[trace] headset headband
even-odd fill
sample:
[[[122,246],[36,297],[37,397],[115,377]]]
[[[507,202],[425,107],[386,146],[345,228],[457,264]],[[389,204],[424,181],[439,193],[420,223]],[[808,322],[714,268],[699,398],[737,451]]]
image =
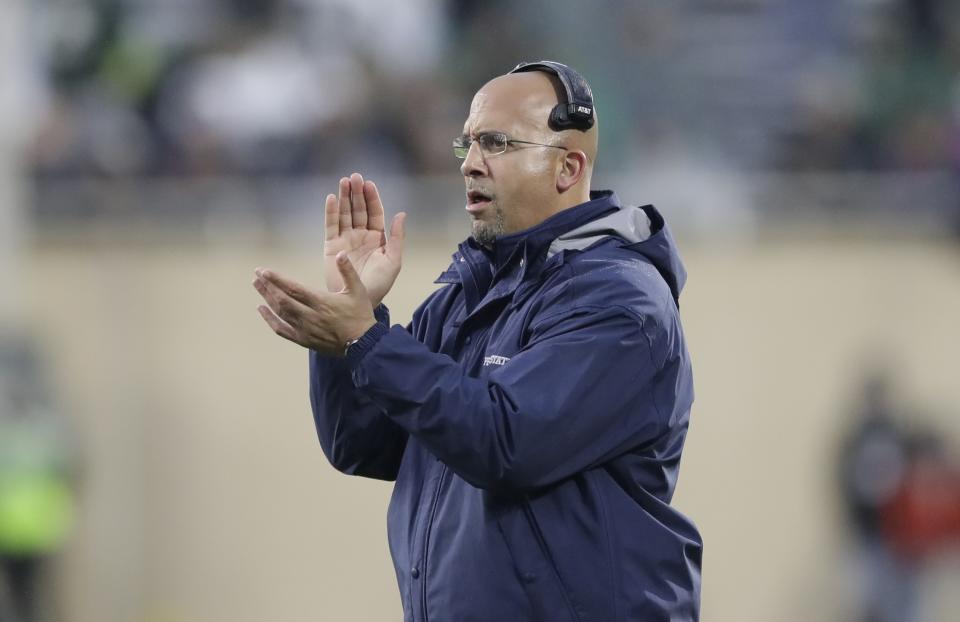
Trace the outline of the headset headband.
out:
[[[555,131],[574,129],[585,131],[591,128],[594,124],[594,109],[592,92],[590,86],[580,74],[568,66],[554,61],[538,61],[536,62],[520,62],[510,73],[516,73],[532,71],[543,71],[557,76],[562,83],[566,99],[552,109],[549,120],[549,127]]]

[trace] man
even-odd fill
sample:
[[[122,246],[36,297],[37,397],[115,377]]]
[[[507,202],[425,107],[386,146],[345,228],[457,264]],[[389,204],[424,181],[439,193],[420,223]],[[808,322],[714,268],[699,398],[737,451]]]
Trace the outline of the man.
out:
[[[664,220],[653,207],[623,207],[612,191],[590,192],[590,180],[598,146],[591,92],[580,75],[560,63],[528,63],[487,83],[474,97],[461,137],[454,142],[464,178],[472,233],[437,280],[442,285],[417,310],[409,327],[389,326],[388,312],[381,302],[400,271],[405,215],[395,217],[388,240],[377,186],[354,173],[326,201],[327,292],[312,290],[270,270],[257,269],[254,284],[266,301],[260,313],[276,333],[310,349],[311,402],[321,444],[332,465],[346,473],[396,481],[388,515],[388,536],[407,621],[698,620],[702,542],[693,524],[670,507],[692,399],[692,376],[676,303],[685,275]]]

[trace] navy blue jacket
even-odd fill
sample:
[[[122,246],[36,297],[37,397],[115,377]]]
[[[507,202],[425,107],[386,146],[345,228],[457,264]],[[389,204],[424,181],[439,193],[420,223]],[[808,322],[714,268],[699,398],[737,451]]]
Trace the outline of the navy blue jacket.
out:
[[[396,481],[388,513],[388,537],[407,621],[685,621],[698,619],[702,541],[694,525],[670,506],[693,398],[692,375],[676,302],[686,276],[663,218],[653,207],[623,207],[610,191],[591,194],[593,200],[557,214],[533,228],[498,239],[491,251],[471,239],[461,244],[450,267],[436,280],[442,284],[417,310],[409,327],[390,327],[385,308],[377,308],[378,322],[342,360],[310,354],[311,401],[321,446],[332,465],[345,473]]]

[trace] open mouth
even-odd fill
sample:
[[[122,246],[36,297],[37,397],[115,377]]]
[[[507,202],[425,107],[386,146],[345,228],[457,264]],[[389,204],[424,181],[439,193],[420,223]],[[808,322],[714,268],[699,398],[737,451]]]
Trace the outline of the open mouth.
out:
[[[482,209],[491,202],[492,196],[480,190],[471,190],[466,193],[467,205],[466,207],[468,211],[473,211]]]

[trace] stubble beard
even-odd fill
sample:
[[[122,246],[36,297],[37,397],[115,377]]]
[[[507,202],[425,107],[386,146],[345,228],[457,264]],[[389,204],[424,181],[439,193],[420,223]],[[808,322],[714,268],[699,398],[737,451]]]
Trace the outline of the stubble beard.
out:
[[[472,224],[472,236],[481,246],[491,249],[496,239],[504,234],[504,225],[503,212],[499,206],[495,206],[495,217],[493,222],[487,222],[479,219],[475,219]]]

